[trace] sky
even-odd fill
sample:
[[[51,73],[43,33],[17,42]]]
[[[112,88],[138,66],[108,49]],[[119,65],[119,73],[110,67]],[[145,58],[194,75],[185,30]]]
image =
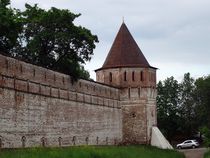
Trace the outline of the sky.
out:
[[[11,0],[11,6],[15,8],[24,9],[24,3],[34,4],[37,3],[42,8],[48,9],[54,7],[61,9],[68,9],[74,13],[81,13],[81,16],[75,20],[75,24],[85,27],[91,30],[92,34],[97,35],[99,39],[91,61],[86,64],[85,67],[91,74],[91,78],[95,79],[95,74],[94,70],[100,68],[103,64],[122,22],[123,16],[126,25],[151,66],[158,68],[157,73],[157,80],[162,80],[172,76],[180,82],[183,78],[184,73],[190,72],[191,76],[195,78],[210,75],[210,0],[129,0]]]

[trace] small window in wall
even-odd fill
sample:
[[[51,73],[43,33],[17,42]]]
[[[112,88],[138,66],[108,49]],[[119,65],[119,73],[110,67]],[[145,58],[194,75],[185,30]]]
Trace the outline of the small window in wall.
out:
[[[144,75],[142,70],[140,73],[140,80],[143,81],[144,79]]]
[[[153,75],[153,81],[155,82],[156,81],[156,77],[154,73]]]
[[[62,138],[60,137],[58,139],[59,145],[61,148],[62,144]]]
[[[96,143],[98,146],[99,142],[99,137],[97,135],[96,139]]]
[[[136,113],[134,112],[132,112],[131,115],[132,118],[136,118]]]
[[[140,99],[140,97],[141,93],[140,95],[141,90],[139,86],[138,91],[138,95]]]
[[[86,141],[86,145],[88,145],[89,141],[89,137],[86,137],[85,140]]]
[[[124,75],[124,81],[127,81],[127,74],[125,70]]]
[[[45,80],[46,82],[47,77],[47,73],[46,70],[44,74]]]
[[[65,84],[65,80],[63,76],[62,78],[63,86]]]
[[[73,145],[76,145],[76,136],[73,136],[73,140],[72,138]]]
[[[22,143],[22,147],[25,148],[26,141],[26,137],[24,135],[21,139]]]
[[[110,71],[109,76],[109,81],[112,82],[112,73]]]
[[[133,70],[132,75],[132,81],[135,81],[135,72]]]
[[[22,64],[20,64],[20,71],[22,74],[23,71]]]
[[[46,142],[45,137],[42,137],[41,139],[42,147],[45,147],[46,146]]]

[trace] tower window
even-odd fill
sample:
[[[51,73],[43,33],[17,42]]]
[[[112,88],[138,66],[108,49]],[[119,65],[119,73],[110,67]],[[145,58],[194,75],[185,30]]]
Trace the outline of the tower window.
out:
[[[112,82],[112,73],[110,71],[109,76],[109,81]]]
[[[132,75],[132,81],[135,81],[135,72],[133,70]]]
[[[128,88],[128,96],[130,100],[131,94],[130,93],[131,89],[132,88]]]
[[[144,75],[142,70],[140,73],[140,80],[143,81],[144,79]]]
[[[127,81],[127,75],[125,71],[124,74],[124,81]]]

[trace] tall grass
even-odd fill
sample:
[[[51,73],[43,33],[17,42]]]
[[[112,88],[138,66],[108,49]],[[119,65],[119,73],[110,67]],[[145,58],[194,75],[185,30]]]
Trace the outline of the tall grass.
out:
[[[210,158],[210,150],[204,154],[204,158]]]
[[[83,147],[79,147],[57,148],[40,148],[18,149],[5,149],[0,151],[0,158],[184,158],[184,154],[171,150],[162,150],[154,147],[144,146],[119,146],[121,147],[113,146],[100,147],[88,146],[81,146]]]

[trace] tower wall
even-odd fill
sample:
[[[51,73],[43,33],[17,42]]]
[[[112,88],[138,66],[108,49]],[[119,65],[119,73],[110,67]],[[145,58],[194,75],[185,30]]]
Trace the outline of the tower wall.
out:
[[[103,83],[121,88],[136,87],[146,87],[144,86],[151,87],[156,87],[156,70],[152,68],[137,68],[133,67],[135,68],[115,68],[105,69],[98,71],[96,71],[96,78],[97,82]]]
[[[116,86],[120,89],[120,101],[122,109],[122,123],[123,143],[138,144],[146,144],[150,142],[151,136],[151,127],[157,125],[156,108],[156,70],[152,68],[114,68],[112,69],[107,69],[101,70],[96,72],[98,81],[104,83]],[[110,72],[112,78],[110,81]]]

